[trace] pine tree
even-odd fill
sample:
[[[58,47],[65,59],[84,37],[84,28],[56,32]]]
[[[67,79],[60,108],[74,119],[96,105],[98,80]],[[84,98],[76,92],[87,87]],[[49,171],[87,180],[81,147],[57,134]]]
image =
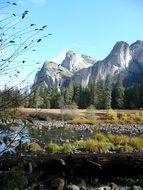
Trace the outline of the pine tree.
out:
[[[140,108],[143,108],[143,84],[141,84],[140,87]]]
[[[88,86],[90,94],[90,98],[89,96],[90,100],[90,105],[95,106],[95,98],[94,98],[96,93],[95,92],[95,82],[91,81],[90,81]]]
[[[73,101],[74,91],[73,85],[71,85],[67,88],[66,88],[64,96],[65,98],[64,97],[66,105],[72,105]]]
[[[142,101],[141,98],[142,100],[141,95],[141,87],[140,85],[137,85],[130,87],[125,90],[125,108],[135,109],[140,108],[142,103],[140,102]]]
[[[76,84],[76,86],[75,84],[73,88],[74,88],[73,98],[73,102],[75,102],[75,104],[79,106],[80,101],[81,91],[82,89],[81,84]]]
[[[84,109],[90,106],[90,93],[89,88],[82,88],[80,95],[79,106],[79,108]]]
[[[99,109],[104,107],[104,88],[103,81],[99,79],[96,83],[95,86],[95,98],[94,96],[95,107]]]
[[[106,80],[104,86],[104,108],[107,109],[111,108],[112,96],[112,79],[110,75],[107,75]]]
[[[125,88],[124,90],[123,82],[120,76],[120,74],[117,79],[117,81],[114,88],[113,93],[113,98],[114,106],[112,107],[119,109],[124,108],[124,94]]]

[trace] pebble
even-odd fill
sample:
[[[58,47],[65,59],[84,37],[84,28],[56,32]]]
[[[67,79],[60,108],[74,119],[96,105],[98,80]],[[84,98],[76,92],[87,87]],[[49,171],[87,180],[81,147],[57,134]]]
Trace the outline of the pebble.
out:
[[[87,124],[77,125],[68,124],[67,122],[61,121],[53,121],[49,122],[45,121],[34,121],[34,125],[37,126],[42,125],[40,126],[46,127],[50,129],[53,129],[54,127],[58,129],[59,128],[65,128],[66,130],[70,129],[69,130],[81,131],[85,131],[92,134],[95,131],[109,132],[115,134],[122,134],[132,136],[143,135],[143,125],[139,124],[126,124],[120,125],[122,124],[117,125],[111,124],[103,124],[98,126],[96,125],[91,125]]]
[[[67,190],[80,190],[80,189],[77,185],[71,184],[67,186],[66,189]]]

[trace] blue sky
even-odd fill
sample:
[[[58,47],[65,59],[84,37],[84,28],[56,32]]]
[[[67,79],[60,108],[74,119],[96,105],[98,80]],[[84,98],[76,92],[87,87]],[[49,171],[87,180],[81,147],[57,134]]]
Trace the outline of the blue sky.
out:
[[[37,52],[35,53],[30,52],[23,55],[32,63],[31,67],[25,68],[24,72],[21,76],[25,77],[29,73],[33,70],[39,67],[39,66],[35,66],[34,61],[41,62],[40,67],[46,59],[60,61],[63,56],[67,50],[72,50],[79,53],[89,55],[93,57],[97,60],[104,59],[110,52],[113,47],[117,41],[125,41],[130,44],[138,40],[143,40],[143,0],[17,0],[19,6],[15,11],[29,10],[29,13],[26,19],[26,23],[35,23],[40,26],[47,25],[46,33],[52,33],[52,35],[45,38],[43,42],[37,48]],[[29,82],[33,82],[35,72],[34,71]]]

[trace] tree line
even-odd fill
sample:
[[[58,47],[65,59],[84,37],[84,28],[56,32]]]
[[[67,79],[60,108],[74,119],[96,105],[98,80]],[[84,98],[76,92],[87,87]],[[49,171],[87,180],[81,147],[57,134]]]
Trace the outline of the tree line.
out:
[[[109,108],[118,109],[138,109],[143,107],[143,84],[137,84],[127,88],[124,87],[123,82],[120,76],[118,76],[117,80],[113,85],[111,75],[108,75],[105,81],[99,80],[96,83],[90,82],[87,88],[82,87],[81,84],[70,85],[70,86],[66,88],[61,90],[60,92],[56,90],[50,89],[47,88],[44,83],[41,83],[35,91],[27,94],[23,94],[17,89],[6,89],[0,92],[0,105],[5,105],[5,107],[18,107],[20,106],[32,108],[72,108],[77,107],[81,109],[85,109],[91,106],[91,105],[98,109],[111,109]]]

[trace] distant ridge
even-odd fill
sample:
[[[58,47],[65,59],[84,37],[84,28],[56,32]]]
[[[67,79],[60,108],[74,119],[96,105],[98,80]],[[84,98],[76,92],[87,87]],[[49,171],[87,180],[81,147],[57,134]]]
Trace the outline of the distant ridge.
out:
[[[134,84],[143,82],[143,41],[139,40],[134,43],[130,45],[126,42],[122,41],[117,42],[113,48],[108,56],[103,60],[97,61],[89,56],[85,55],[81,55],[72,51],[67,51],[65,58],[60,65],[53,62],[45,61],[43,66],[41,70],[36,73],[33,89],[38,87],[41,82],[44,82],[48,89],[49,88],[56,89],[60,90],[60,88],[66,87],[70,84],[75,84],[80,83],[84,87],[88,86],[89,82],[91,81],[95,82],[100,79],[105,80],[107,75],[109,74],[112,76],[113,82],[116,81],[117,77],[119,74],[122,76],[124,84],[127,86],[133,85]]]

